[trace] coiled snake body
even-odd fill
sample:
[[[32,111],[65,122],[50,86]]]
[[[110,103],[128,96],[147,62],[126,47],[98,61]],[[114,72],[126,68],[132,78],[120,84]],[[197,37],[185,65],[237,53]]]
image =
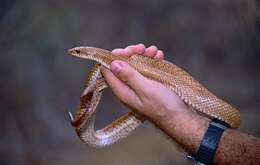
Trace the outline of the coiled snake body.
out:
[[[126,137],[145,120],[145,117],[133,111],[126,114],[102,129],[95,131],[94,127],[96,108],[99,102],[104,88],[108,87],[100,71],[100,67],[103,66],[109,69],[110,65],[113,60],[120,60],[128,63],[140,73],[147,78],[157,81],[169,88],[179,96],[183,101],[194,109],[210,118],[216,118],[226,122],[233,128],[237,128],[240,123],[240,115],[239,111],[224,101],[218,98],[205,88],[189,74],[177,66],[165,60],[161,60],[139,55],[133,55],[129,57],[123,56],[117,56],[106,50],[92,47],[77,47],[69,50],[69,54],[78,57],[91,60],[98,62],[93,68],[90,74],[87,82],[87,86],[81,97],[80,103],[80,107],[74,118],[72,114],[69,113],[72,125],[73,125],[80,139],[84,142],[94,147],[102,147],[110,145],[119,140]]]

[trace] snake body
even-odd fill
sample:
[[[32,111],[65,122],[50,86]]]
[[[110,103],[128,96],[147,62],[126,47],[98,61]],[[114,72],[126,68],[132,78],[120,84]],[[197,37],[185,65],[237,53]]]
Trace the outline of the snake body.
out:
[[[126,114],[102,129],[95,131],[94,128],[96,109],[102,94],[102,90],[108,86],[103,77],[100,71],[100,67],[102,66],[110,69],[110,65],[113,60],[120,60],[128,63],[140,73],[147,78],[160,82],[174,92],[188,105],[194,109],[210,118],[216,118],[229,124],[231,128],[237,128],[240,123],[240,114],[238,110],[226,102],[220,99],[214,95],[186,72],[177,66],[165,60],[161,60],[139,55],[125,56],[117,56],[109,51],[103,49],[91,47],[76,47],[69,50],[69,54],[78,57],[95,61],[98,63],[93,68],[87,81],[87,86],[81,97],[80,103],[80,107],[74,118],[72,114],[70,113],[71,122],[75,129],[80,139],[91,146],[96,147],[102,147],[110,145],[121,139],[126,137],[144,121],[145,117],[133,111]]]

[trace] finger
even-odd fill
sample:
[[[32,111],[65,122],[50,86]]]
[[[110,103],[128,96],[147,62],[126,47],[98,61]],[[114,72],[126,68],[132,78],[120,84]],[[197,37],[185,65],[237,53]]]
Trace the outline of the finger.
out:
[[[121,48],[117,48],[113,50],[112,49],[112,53],[118,55],[120,54],[123,49]]]
[[[119,48],[112,50],[112,53],[116,55],[121,55],[128,56],[132,53],[130,51],[125,49]]]
[[[143,54],[145,50],[145,45],[143,44],[138,44],[136,45],[131,45],[126,47],[126,49],[130,51],[132,55],[133,54]]]
[[[144,55],[151,57],[154,57],[156,55],[158,48],[155,46],[153,45],[147,48],[146,49],[144,53]]]
[[[164,59],[164,55],[163,51],[160,50],[159,49],[154,57],[155,58],[160,59]]]
[[[112,62],[110,67],[111,71],[115,74],[117,78],[124,82],[128,85],[134,90],[137,95],[143,95],[143,94],[146,88],[147,90],[148,79],[143,76],[133,68],[127,63],[122,61],[118,61],[116,60]]]
[[[125,83],[120,80],[109,70],[103,67],[102,66],[101,71],[102,73],[105,78],[107,83],[108,83],[112,90],[119,99],[123,102],[127,104],[129,104],[134,107],[138,107],[140,105],[140,101],[138,97],[132,89],[128,87]]]

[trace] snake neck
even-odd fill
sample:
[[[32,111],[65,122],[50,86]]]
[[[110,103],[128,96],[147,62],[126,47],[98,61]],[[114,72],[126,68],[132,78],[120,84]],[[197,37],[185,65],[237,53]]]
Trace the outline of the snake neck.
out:
[[[111,52],[106,50],[101,49],[92,47],[76,47],[72,49],[71,48],[70,53],[71,55],[82,58],[94,61],[99,63],[103,66],[104,66],[109,69],[110,69],[110,64],[111,66],[112,61],[116,60],[125,61],[130,57],[128,56],[119,56],[115,55]]]

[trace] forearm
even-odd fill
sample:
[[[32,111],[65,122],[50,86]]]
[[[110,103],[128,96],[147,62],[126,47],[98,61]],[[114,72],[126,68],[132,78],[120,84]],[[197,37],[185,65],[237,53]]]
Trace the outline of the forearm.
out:
[[[207,118],[199,115],[192,111],[188,110],[178,111],[179,112],[166,110],[165,116],[158,117],[158,115],[151,115],[151,120],[175,141],[179,144],[185,149],[189,152],[195,154],[200,146],[200,143],[208,127],[210,120]],[[232,129],[227,129],[223,134],[218,147],[214,160],[214,164],[260,164],[260,142],[259,138],[244,134]]]
[[[229,129],[224,132],[224,133],[219,144],[219,145],[214,161],[217,164],[241,164],[245,165],[250,164],[260,164],[260,139],[237,131],[235,130]]]

